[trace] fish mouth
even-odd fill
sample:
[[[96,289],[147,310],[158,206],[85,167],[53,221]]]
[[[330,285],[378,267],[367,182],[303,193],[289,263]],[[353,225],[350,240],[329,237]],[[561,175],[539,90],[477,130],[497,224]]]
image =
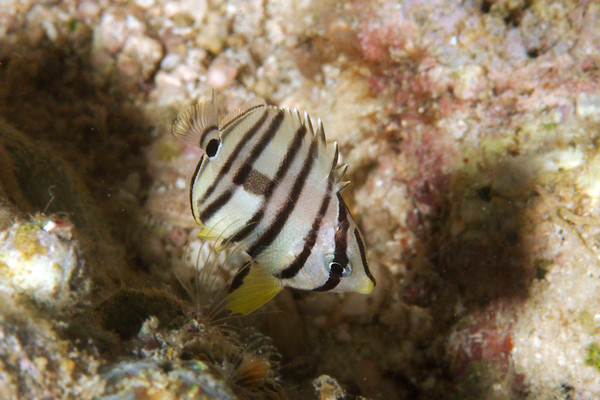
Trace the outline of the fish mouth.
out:
[[[367,294],[371,293],[375,286],[375,285],[373,281],[369,279],[365,279],[363,284],[357,288],[357,292],[363,294]]]

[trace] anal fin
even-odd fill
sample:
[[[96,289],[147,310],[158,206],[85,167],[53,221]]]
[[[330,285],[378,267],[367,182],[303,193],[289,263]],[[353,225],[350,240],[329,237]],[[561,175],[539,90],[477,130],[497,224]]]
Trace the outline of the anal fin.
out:
[[[260,264],[254,263],[249,263],[240,269],[232,281],[231,291],[226,299],[227,308],[233,313],[248,314],[256,310],[276,296],[283,288],[280,280],[274,277],[266,271]]]

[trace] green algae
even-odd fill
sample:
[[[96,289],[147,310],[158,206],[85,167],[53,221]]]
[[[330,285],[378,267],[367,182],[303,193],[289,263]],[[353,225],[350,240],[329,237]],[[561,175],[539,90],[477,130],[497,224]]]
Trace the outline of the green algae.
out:
[[[37,232],[41,231],[41,228],[38,224],[32,223],[30,224],[24,224],[18,228],[14,238],[14,245],[16,249],[20,251],[24,259],[28,261],[32,257],[39,254],[44,254],[48,251],[47,247],[40,244]]]
[[[600,346],[597,342],[593,342],[587,346],[586,351],[586,356],[585,363],[586,365],[594,367],[600,372]]]

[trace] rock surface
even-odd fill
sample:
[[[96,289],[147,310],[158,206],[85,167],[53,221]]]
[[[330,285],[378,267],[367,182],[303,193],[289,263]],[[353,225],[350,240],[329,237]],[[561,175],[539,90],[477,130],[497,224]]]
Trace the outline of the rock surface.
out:
[[[599,206],[600,200],[598,136],[600,129],[600,6],[599,2],[487,0],[456,2],[444,0],[269,1],[68,0],[49,2],[4,0],[0,9],[0,336],[0,398],[106,398],[180,396],[219,398],[325,398],[432,399],[594,399],[600,397]],[[338,141],[352,182],[344,194],[365,235],[371,266],[379,285],[370,296],[283,292],[266,312],[235,323],[255,327],[271,337],[286,369],[248,349],[248,338],[236,338],[223,348],[203,346],[208,359],[189,358],[190,343],[225,343],[223,330],[204,331],[200,295],[187,283],[196,276],[197,250],[202,248],[189,208],[186,186],[200,156],[199,151],[173,140],[170,126],[179,109],[209,95],[214,88],[223,113],[258,95],[275,105],[295,107],[323,120],[327,137]],[[228,358],[232,347],[248,357]],[[316,394],[310,383],[321,375]]]

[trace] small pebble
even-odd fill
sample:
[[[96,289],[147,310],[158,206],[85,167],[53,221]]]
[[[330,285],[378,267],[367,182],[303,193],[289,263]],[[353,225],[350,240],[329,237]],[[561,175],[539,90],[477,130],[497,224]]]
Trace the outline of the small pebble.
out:
[[[155,0],[135,0],[135,3],[139,6],[145,9],[147,9],[155,5]]]
[[[181,58],[179,54],[168,54],[162,59],[161,64],[161,69],[165,71],[170,71],[174,69],[179,63]]]
[[[78,4],[77,11],[80,17],[85,18],[93,18],[99,15],[100,9],[99,5],[96,2],[92,1],[84,1]]]
[[[232,85],[238,72],[238,67],[233,64],[227,57],[218,56],[209,67],[207,76],[208,84],[213,88],[217,90],[222,90]]]
[[[101,47],[105,49],[110,53],[115,53],[122,49],[129,33],[126,20],[121,18],[117,18],[113,13],[104,13],[100,23],[96,28],[95,35],[95,40],[99,43]]]
[[[148,80],[162,58],[162,47],[159,42],[147,36],[130,36],[127,40],[122,52],[119,54],[117,63],[120,72],[126,76],[134,77],[141,81]]]

